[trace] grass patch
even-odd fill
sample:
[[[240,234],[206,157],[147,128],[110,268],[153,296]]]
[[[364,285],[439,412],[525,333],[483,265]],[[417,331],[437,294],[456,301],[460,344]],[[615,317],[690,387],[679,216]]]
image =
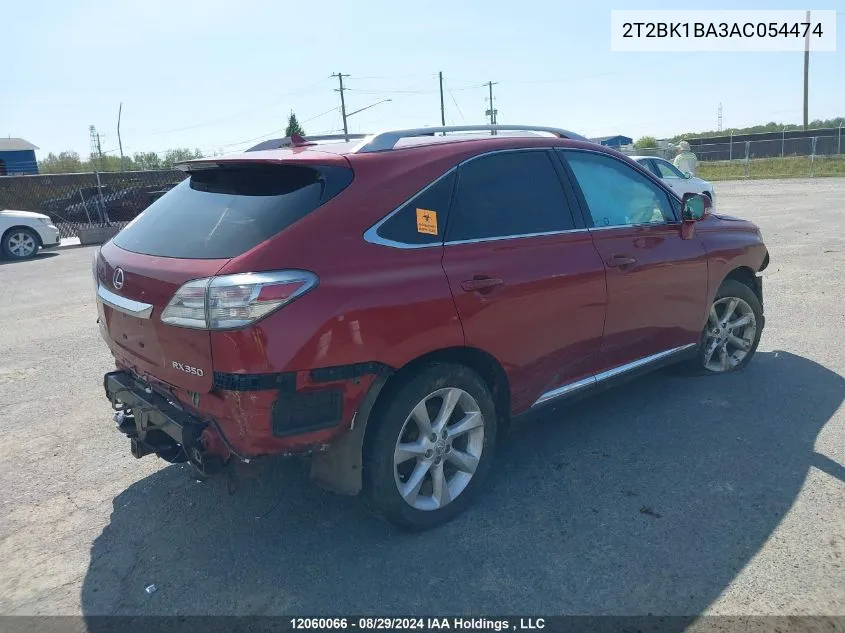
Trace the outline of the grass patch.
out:
[[[747,162],[743,159],[728,161],[703,161],[698,163],[696,175],[704,180],[713,181],[722,180],[784,178],[840,176],[845,176],[845,155],[836,155],[832,156],[817,156],[812,161],[809,156],[795,157],[751,159]]]

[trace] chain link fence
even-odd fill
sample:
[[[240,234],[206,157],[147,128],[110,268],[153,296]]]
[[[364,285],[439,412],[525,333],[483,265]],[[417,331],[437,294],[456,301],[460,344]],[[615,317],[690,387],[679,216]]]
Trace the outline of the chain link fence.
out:
[[[845,176],[845,156],[842,152],[841,138],[836,136],[812,136],[814,137],[732,141],[725,143],[697,143],[691,148],[698,158],[697,176],[708,180],[758,178],[840,176]]]
[[[138,215],[155,200],[185,178],[185,173],[175,170],[17,176],[5,176],[0,179],[0,210],[7,209],[30,211],[46,214],[53,220],[63,238],[76,237],[80,229],[107,226],[122,227]]]

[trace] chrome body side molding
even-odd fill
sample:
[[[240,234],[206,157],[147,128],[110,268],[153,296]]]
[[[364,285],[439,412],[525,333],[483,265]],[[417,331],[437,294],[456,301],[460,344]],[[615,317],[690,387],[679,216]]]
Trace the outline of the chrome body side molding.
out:
[[[530,407],[533,408],[555,399],[576,393],[605,381],[628,373],[637,369],[643,368],[662,360],[667,359],[695,347],[697,345],[693,343],[666,350],[622,365],[556,388],[542,394]]]

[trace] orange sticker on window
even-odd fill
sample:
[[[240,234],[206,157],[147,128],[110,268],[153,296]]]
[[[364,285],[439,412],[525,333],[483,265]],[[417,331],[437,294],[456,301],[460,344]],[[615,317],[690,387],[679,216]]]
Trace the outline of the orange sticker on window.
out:
[[[438,233],[437,220],[437,212],[425,209],[417,208],[416,211],[417,231],[424,234],[437,235]]]

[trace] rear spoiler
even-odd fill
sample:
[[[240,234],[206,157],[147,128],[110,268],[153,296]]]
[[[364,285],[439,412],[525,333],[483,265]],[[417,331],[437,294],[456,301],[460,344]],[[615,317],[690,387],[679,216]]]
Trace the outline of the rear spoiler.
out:
[[[267,140],[246,150],[246,152],[261,151],[285,148],[286,147],[299,147],[317,145],[316,141],[324,141],[328,140],[339,141],[344,141],[362,139],[368,137],[368,134],[357,134],[343,134],[317,135],[305,137],[295,134],[288,137]]]
[[[215,158],[195,159],[174,164],[173,168],[187,173],[233,166],[249,166],[256,167],[261,166],[298,164],[308,166],[334,164],[348,166],[347,160],[342,155],[328,155],[324,153],[320,153],[313,156],[286,156],[282,158],[256,158],[242,154],[226,158],[221,157]]]

